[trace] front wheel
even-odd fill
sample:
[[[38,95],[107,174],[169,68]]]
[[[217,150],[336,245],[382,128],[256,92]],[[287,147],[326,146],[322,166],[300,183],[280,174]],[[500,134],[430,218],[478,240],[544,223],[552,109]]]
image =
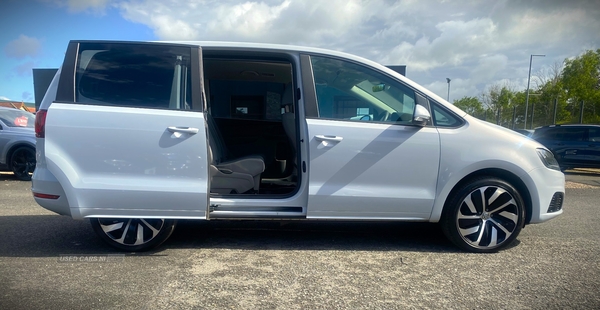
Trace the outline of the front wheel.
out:
[[[92,218],[90,221],[95,232],[106,242],[110,245],[121,250],[133,252],[140,251],[146,251],[158,246],[168,239],[174,230],[176,224],[176,220],[160,219],[136,219],[126,218],[122,219],[112,218]]]
[[[512,185],[501,179],[487,177],[474,180],[461,187],[446,205],[441,220],[442,229],[447,237],[460,248],[467,251],[484,253],[495,252],[507,247],[516,239],[524,224],[525,214],[523,199],[519,193]]]

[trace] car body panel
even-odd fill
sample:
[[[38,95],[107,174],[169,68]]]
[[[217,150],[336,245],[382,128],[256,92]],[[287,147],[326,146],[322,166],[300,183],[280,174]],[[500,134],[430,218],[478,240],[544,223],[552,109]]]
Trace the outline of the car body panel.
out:
[[[519,178],[526,186],[531,197],[532,214],[531,223],[540,222],[541,212],[547,209],[548,203],[555,192],[564,192],[564,173],[546,168],[533,150],[545,147],[539,143],[525,136],[506,128],[482,121],[470,116],[466,116],[467,125],[457,129],[449,129],[439,128],[441,144],[441,167],[438,179],[438,186],[437,199],[430,218],[431,222],[437,222],[441,217],[444,205],[455,185],[465,178],[474,173],[488,169],[498,169],[512,174]],[[548,215],[546,219],[559,215],[563,211]],[[493,145],[488,145],[489,141],[494,141]],[[489,147],[480,147],[487,144]]]
[[[73,217],[108,216],[119,214],[134,216],[148,215],[167,217],[183,212],[188,216],[206,217],[208,178],[205,122],[203,112],[176,111],[55,103],[49,107],[46,122],[45,155],[47,168],[62,185]],[[196,128],[200,129],[197,134],[183,134],[178,137],[167,129],[172,126]]]
[[[427,220],[434,202],[440,150],[438,133],[436,128],[344,121],[336,121],[313,119],[307,119],[310,147],[308,218],[355,218]],[[320,140],[318,136],[327,136],[336,137],[343,140],[337,142]],[[377,202],[373,203],[374,196]]]

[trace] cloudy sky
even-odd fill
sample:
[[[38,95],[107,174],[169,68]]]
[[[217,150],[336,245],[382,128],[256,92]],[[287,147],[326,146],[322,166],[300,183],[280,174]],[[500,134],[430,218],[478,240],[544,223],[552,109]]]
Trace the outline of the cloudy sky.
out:
[[[577,56],[587,49],[600,49],[600,0],[499,0],[495,1],[459,0],[261,0],[2,0],[0,4],[0,19],[2,26],[0,33],[0,99],[33,102],[32,68],[55,68],[60,66],[68,41],[74,39],[151,40],[210,40],[260,42],[301,45],[339,50],[359,55],[386,64],[407,64],[407,76],[445,98],[447,94],[447,78],[451,79],[450,101],[466,96],[477,96],[490,85],[507,83],[517,91],[526,88],[530,54],[545,54],[547,57],[534,57],[532,76],[569,57]]]

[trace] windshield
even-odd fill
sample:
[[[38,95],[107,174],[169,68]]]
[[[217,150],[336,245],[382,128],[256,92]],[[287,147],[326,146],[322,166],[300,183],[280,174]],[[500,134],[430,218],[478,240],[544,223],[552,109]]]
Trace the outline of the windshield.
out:
[[[0,119],[6,126],[13,127],[24,127],[33,128],[35,121],[35,116],[31,113],[22,110],[16,109],[0,109]]]

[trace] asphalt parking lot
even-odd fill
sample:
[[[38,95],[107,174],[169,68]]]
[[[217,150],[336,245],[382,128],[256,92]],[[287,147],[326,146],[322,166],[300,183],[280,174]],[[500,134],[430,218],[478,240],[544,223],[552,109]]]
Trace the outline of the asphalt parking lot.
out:
[[[202,308],[289,309],[339,308],[354,309],[374,308],[383,309],[427,308],[486,309],[600,309],[600,173],[591,169],[567,172],[568,186],[563,216],[546,223],[527,226],[513,247],[500,253],[483,255],[460,252],[448,242],[435,224],[380,223],[244,221],[228,222],[182,222],[173,235],[160,249],[150,253],[120,255],[97,238],[88,222],[55,215],[38,206],[31,197],[30,182],[17,182],[11,174],[0,173],[0,309],[124,309]]]

